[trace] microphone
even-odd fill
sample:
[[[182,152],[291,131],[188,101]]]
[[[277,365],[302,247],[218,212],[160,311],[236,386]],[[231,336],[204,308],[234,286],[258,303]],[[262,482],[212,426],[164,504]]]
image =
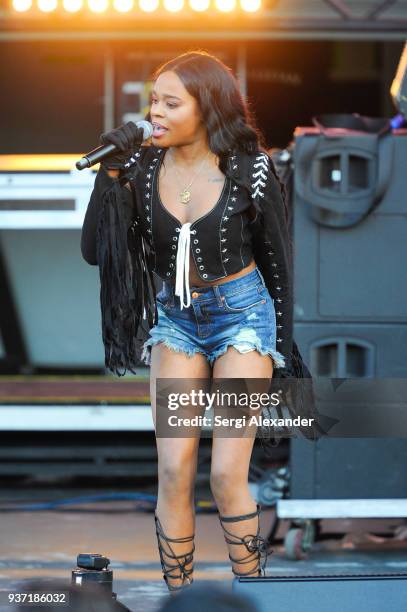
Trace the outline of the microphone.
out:
[[[88,153],[75,164],[78,170],[83,170],[84,168],[88,168],[105,159],[113,153],[117,153],[120,149],[113,144],[108,144],[97,147]],[[145,120],[142,120],[135,123],[137,128],[143,128],[143,136],[139,143],[135,143],[136,145],[151,137],[153,132],[153,127],[151,123]]]

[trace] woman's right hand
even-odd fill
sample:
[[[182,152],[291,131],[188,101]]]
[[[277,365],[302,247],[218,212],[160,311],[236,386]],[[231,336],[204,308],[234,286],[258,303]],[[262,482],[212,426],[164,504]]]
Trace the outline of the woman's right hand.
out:
[[[134,122],[131,121],[108,132],[103,133],[100,137],[100,142],[102,145],[111,144],[115,145],[119,150],[119,151],[104,159],[101,163],[105,170],[115,170],[117,171],[123,168],[125,164],[131,156],[134,150],[139,147],[143,139],[143,128],[138,128]]]

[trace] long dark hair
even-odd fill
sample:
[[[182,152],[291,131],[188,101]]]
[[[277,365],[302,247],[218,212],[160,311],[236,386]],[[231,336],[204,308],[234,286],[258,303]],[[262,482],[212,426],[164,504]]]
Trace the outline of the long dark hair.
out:
[[[158,67],[152,77],[155,81],[161,73],[169,71],[175,72],[182,82],[185,88],[197,101],[202,117],[207,129],[210,150],[220,158],[219,169],[227,175],[227,157],[231,150],[240,150],[249,154],[261,150],[265,150],[264,136],[256,127],[254,117],[248,103],[244,101],[238,82],[231,69],[216,57],[204,51],[199,50],[184,53]]]
[[[160,65],[154,72],[151,78],[155,81],[163,72],[174,71],[180,79],[188,93],[196,99],[204,122],[207,129],[209,149],[219,157],[219,169],[227,176],[233,179],[249,190],[251,185],[245,177],[232,176],[228,166],[228,157],[231,151],[241,151],[248,154],[252,154],[260,151],[267,152],[264,136],[258,128],[249,102],[244,100],[239,88],[239,84],[230,67],[214,56],[203,50],[197,50],[184,53]],[[281,181],[272,163],[272,170],[280,185],[283,196],[286,219],[288,221],[288,207],[285,186]],[[151,120],[150,113],[145,118]]]

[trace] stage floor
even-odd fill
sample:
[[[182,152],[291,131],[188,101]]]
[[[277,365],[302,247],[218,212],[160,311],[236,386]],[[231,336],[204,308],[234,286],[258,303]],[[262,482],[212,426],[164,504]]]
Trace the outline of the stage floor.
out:
[[[152,513],[132,511],[128,502],[108,503],[80,507],[98,512],[61,511],[49,512],[4,512],[0,513],[1,533],[0,560],[0,593],[24,587],[24,582],[33,579],[64,579],[69,585],[72,569],[76,568],[76,555],[81,552],[101,553],[111,559],[110,569],[114,572],[113,590],[117,593],[118,599],[132,610],[139,612],[155,612],[168,594],[161,574]],[[407,572],[407,534],[397,540],[368,535],[369,530],[384,534],[396,526],[401,533],[403,520],[363,520],[354,521],[321,521],[321,532],[348,531],[348,535],[339,539],[332,538],[316,543],[308,559],[299,561],[286,559],[282,545],[273,545],[274,551],[268,558],[267,574],[297,574],[393,572]],[[219,581],[226,589],[231,589],[233,579],[217,513],[205,514],[198,513],[196,521],[195,583],[210,580]],[[261,522],[262,534],[266,535],[274,516],[274,509],[264,509]],[[277,538],[282,537],[289,523],[283,522],[277,532]],[[0,610],[10,612],[11,607],[2,605]],[[65,492],[65,497],[74,496],[76,492]]]

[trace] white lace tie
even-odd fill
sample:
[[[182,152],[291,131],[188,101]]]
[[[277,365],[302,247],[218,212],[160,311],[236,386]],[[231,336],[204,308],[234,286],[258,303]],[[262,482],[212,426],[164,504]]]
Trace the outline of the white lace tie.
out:
[[[191,303],[190,299],[189,278],[189,267],[190,245],[190,229],[191,223],[184,223],[180,229],[179,236],[176,263],[176,271],[175,294],[180,297],[180,309],[182,310],[184,306],[189,307]],[[185,282],[185,287],[187,302],[184,304],[184,284]]]

